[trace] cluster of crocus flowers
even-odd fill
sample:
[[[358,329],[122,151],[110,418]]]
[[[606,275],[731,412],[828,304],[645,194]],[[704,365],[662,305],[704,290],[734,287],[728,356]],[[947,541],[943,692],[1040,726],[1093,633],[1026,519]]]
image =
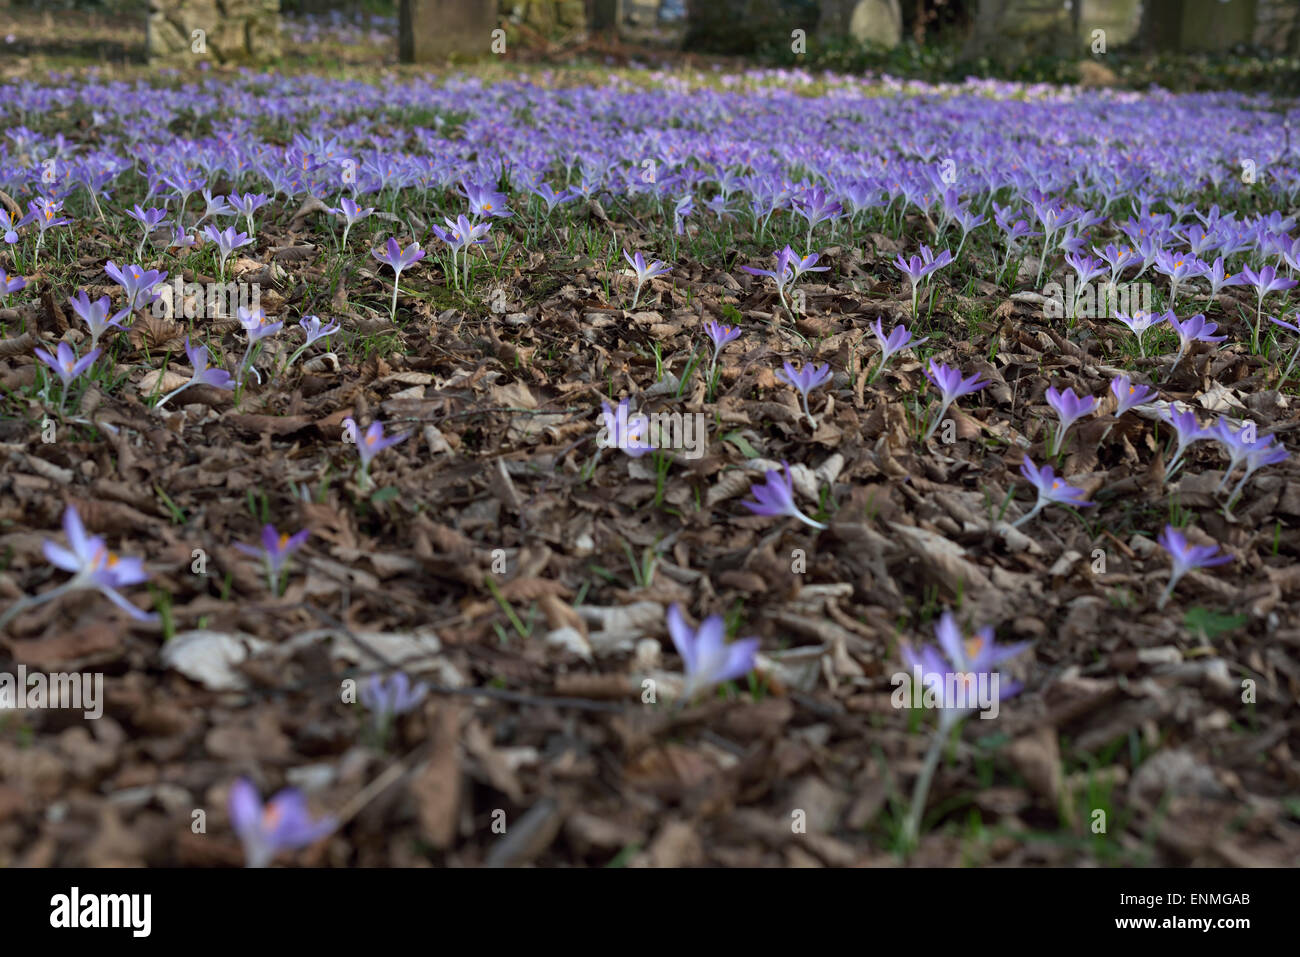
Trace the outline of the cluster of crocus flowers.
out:
[[[752,485],[750,492],[756,501],[742,501],[741,504],[756,514],[768,517],[792,517],[814,528],[821,529],[827,528],[826,524],[814,520],[801,511],[795,502],[793,480],[788,463],[783,462],[784,477],[780,471],[774,469],[766,471],[764,482]]]
[[[192,369],[191,376],[189,380],[162,397],[154,407],[159,410],[171,399],[189,387],[197,385],[206,385],[223,390],[232,390],[235,384],[233,377],[225,370],[209,366],[209,354],[207,346],[202,344],[192,345],[188,336],[183,344]]]
[[[400,276],[402,271],[425,257],[426,253],[420,246],[419,242],[414,242],[403,251],[395,238],[389,237],[384,250],[375,249],[371,250],[371,255],[380,262],[389,266],[394,272],[394,288],[389,321],[395,321]]]
[[[462,214],[454,223],[450,218],[443,218],[449,228],[445,231],[435,224],[430,227],[435,235],[450,248],[452,255],[452,266],[451,270],[453,281],[460,283],[463,289],[468,289],[469,273],[469,251],[471,246],[487,243],[486,237],[491,227],[489,223],[473,223]],[[463,281],[457,266],[457,257],[463,252]]]
[[[894,327],[887,336],[884,332],[882,319],[878,318],[870,328],[879,344],[882,353],[879,360],[868,378],[868,382],[874,381],[883,370],[893,355],[906,349],[916,347],[927,341],[929,337],[913,340],[911,332],[901,324]]]
[[[657,260],[647,263],[642,253],[638,251],[635,255],[631,255],[624,249],[622,255],[633,270],[636,280],[636,287],[633,300],[629,309],[636,308],[642,288],[646,282],[660,275],[666,274],[671,269],[664,262]]]
[[[980,379],[978,373],[966,378],[962,377],[960,370],[931,359],[925,373],[928,380],[940,391],[941,397],[939,407],[922,441],[928,441],[937,430],[949,408],[958,398],[984,388],[990,383]]]
[[[915,652],[906,642],[901,645],[901,654],[906,665],[914,672],[919,672],[921,685],[938,704],[939,719],[922,767],[915,784],[905,834],[908,844],[916,844],[927,794],[949,732],[975,710],[973,688],[985,687],[995,696],[989,705],[1017,694],[1021,689],[1020,683],[1012,681],[1001,682],[998,666],[1021,653],[1029,646],[1028,642],[999,646],[995,641],[992,627],[984,627],[966,641],[952,613],[945,611],[934,628],[940,650],[925,645]]]
[[[410,436],[406,433],[385,437],[383,423],[376,420],[362,433],[354,419],[348,416],[343,422],[345,436],[350,440],[355,442],[361,462],[359,477],[360,484],[364,487],[369,483],[369,469],[371,461],[378,453],[403,441]]]
[[[296,789],[283,789],[264,805],[254,785],[242,777],[231,786],[229,797],[229,815],[232,826],[244,849],[247,868],[267,867],[280,852],[306,847],[332,833],[337,824],[329,817],[312,820],[304,795]]]
[[[1232,560],[1232,556],[1226,554],[1220,555],[1217,545],[1190,545],[1183,533],[1171,525],[1167,525],[1157,541],[1169,555],[1171,562],[1170,580],[1157,603],[1157,608],[1164,608],[1178,583],[1188,572],[1198,569],[1223,564]]]
[[[1020,470],[1025,479],[1035,487],[1037,494],[1036,502],[1030,511],[1012,524],[1013,529],[1030,521],[1045,507],[1050,504],[1061,504],[1076,507],[1088,507],[1094,504],[1085,500],[1086,493],[1081,489],[1070,485],[1057,476],[1050,465],[1045,465],[1040,469],[1035,467],[1031,459],[1025,454]]]
[[[140,558],[120,557],[109,549],[101,537],[88,535],[76,507],[68,504],[62,516],[62,524],[68,547],[46,540],[43,545],[43,554],[50,564],[73,575],[70,580],[45,593],[16,602],[0,616],[0,629],[21,612],[68,593],[83,590],[97,591],[136,620],[153,621],[158,616],[139,610],[120,593],[120,589],[145,582],[148,578]]]
[[[755,637],[740,639],[730,643],[725,642],[726,629],[723,617],[715,614],[706,618],[697,629],[691,628],[684,618],[679,605],[673,604],[667,612],[667,624],[670,636],[684,666],[686,681],[681,697],[682,702],[689,702],[698,694],[721,683],[742,677],[752,670],[760,641]]]
[[[783,365],[783,369],[776,373],[777,378],[793,387],[799,393],[804,414],[812,428],[816,430],[817,424],[809,409],[808,398],[809,392],[829,380],[833,376],[828,364],[819,366],[814,363],[805,363],[802,369],[798,370],[787,360]]]
[[[1273,435],[1257,436],[1253,424],[1243,423],[1237,428],[1229,419],[1221,418],[1214,426],[1204,431],[1203,436],[1218,441],[1229,457],[1229,464],[1215,489],[1220,491],[1234,471],[1241,465],[1244,469],[1243,474],[1228,496],[1229,507],[1255,471],[1268,465],[1278,464],[1288,458],[1289,454]]]
[[[263,562],[269,587],[273,595],[278,596],[282,593],[287,566],[292,554],[302,547],[310,535],[310,530],[304,529],[293,535],[279,532],[274,525],[268,524],[263,527],[259,546],[253,546],[242,543],[234,543],[236,549]]]

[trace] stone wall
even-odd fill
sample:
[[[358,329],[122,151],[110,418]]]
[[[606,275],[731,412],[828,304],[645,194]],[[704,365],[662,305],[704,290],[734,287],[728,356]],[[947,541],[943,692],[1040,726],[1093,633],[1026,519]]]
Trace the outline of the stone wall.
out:
[[[508,42],[518,42],[526,45],[539,39],[548,42],[559,42],[572,41],[586,32],[587,26],[586,3],[582,0],[500,0],[499,6],[500,14],[504,21]]]
[[[174,65],[195,64],[203,61],[220,64],[264,61],[279,56],[279,0],[149,0],[147,50],[151,62]]]

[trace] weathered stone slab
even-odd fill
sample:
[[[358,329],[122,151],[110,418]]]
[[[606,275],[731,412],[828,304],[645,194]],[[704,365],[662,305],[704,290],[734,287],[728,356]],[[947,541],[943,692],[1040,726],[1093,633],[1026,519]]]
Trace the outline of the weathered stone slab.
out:
[[[245,63],[271,60],[279,55],[279,0],[150,0],[147,27],[147,49],[150,62],[175,65],[205,61],[217,63]]]
[[[472,60],[492,54],[493,32],[498,26],[496,0],[402,0],[400,5],[399,52],[401,60],[408,63],[441,63],[450,60]]]

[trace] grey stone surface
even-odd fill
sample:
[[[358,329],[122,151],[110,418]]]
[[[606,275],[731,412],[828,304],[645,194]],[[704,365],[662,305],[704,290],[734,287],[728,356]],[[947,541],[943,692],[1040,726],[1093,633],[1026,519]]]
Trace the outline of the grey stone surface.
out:
[[[218,63],[245,63],[269,60],[279,55],[279,0],[150,0],[147,27],[147,50],[150,62],[177,65],[204,61]]]
[[[498,26],[496,0],[402,0],[400,5],[399,50],[401,61],[409,63],[442,63],[451,60],[470,60],[486,57],[492,53],[492,33]]]

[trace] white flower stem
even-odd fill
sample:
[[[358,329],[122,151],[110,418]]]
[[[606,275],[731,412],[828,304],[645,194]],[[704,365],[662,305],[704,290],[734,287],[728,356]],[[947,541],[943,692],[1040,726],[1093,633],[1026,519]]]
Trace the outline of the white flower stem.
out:
[[[907,847],[914,848],[917,843],[925,805],[931,783],[941,757],[946,737],[946,730],[941,722],[935,732],[914,786],[909,814],[905,823],[904,838]]]

